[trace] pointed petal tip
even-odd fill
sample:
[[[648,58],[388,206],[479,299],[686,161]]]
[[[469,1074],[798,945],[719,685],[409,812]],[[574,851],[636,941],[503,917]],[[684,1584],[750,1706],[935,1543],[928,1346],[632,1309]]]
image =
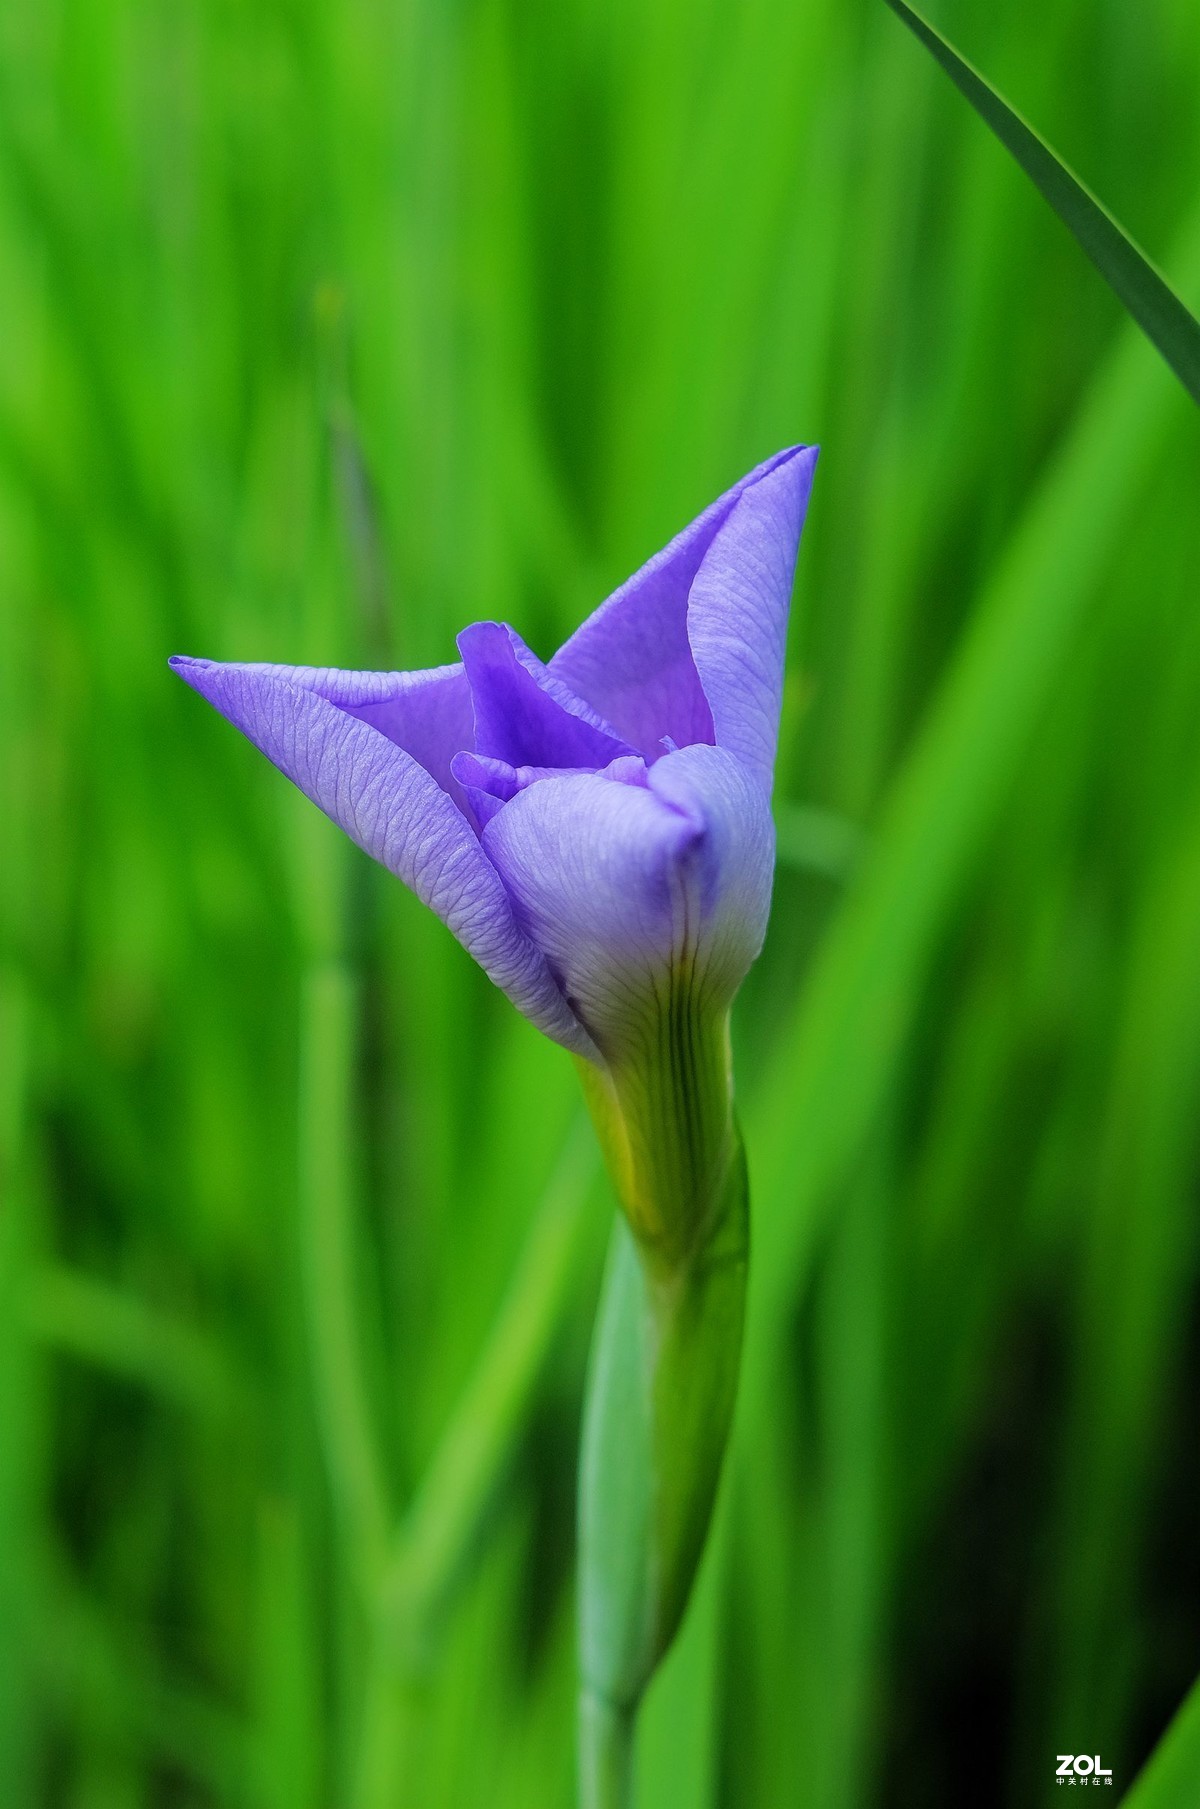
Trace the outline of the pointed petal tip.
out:
[[[712,714],[716,745],[732,752],[756,772],[769,793],[774,763],[782,696],[787,624],[797,558],[819,449],[816,445],[800,445],[777,453],[743,483],[731,508],[717,527],[690,590],[688,602],[688,636],[697,671]]]
[[[807,497],[820,453],[819,444],[803,443],[785,448],[766,461],[745,481],[742,491],[743,496],[761,487],[771,487],[776,484],[793,487],[798,495]]]
[[[204,675],[216,669],[220,663],[204,658],[176,654],[169,657],[167,662],[170,670],[193,688],[200,689]]]
[[[762,465],[746,488],[783,470],[794,468],[794,475],[811,475],[819,458],[820,445],[812,443],[799,443],[783,449]]]
[[[801,444],[786,449],[767,462],[753,481],[746,484],[741,499],[748,502],[755,491],[762,491],[764,495],[778,495],[787,499],[785,506],[791,518],[791,526],[798,545],[820,451],[817,444]]]

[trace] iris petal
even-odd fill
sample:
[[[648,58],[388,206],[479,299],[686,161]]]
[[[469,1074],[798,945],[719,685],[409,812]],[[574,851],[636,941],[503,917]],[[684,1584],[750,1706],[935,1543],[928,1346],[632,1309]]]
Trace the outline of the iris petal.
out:
[[[460,809],[420,762],[387,735],[332,699],[350,697],[358,708],[365,702],[356,674],[323,673],[318,683],[309,671],[296,680],[290,669],[176,658],[173,668],[237,727],[362,848],[406,883],[442,920],[516,1006],[542,1030],[577,1053],[593,1054],[592,1043],[568,1008],[543,955],[518,925],[505,888]]]
[[[469,686],[461,663],[408,672],[380,672],[239,661],[223,669],[279,682],[308,691],[375,729],[414,758],[461,807],[462,793],[451,772],[451,762],[456,751],[472,745],[472,708]],[[198,679],[202,670],[217,667],[217,662],[177,657],[170,661],[172,668],[206,696]]]
[[[693,747],[661,757],[649,770],[648,785],[626,784],[596,774],[549,778],[517,794],[486,826],[481,840],[515,903],[518,920],[542,949],[570,1004],[608,1061],[632,1060],[654,1035],[672,979],[686,963],[707,1010],[723,1012],[761,944],[769,905],[774,837],[765,797],[735,759],[717,748]]]
[[[591,768],[568,769],[525,766],[517,767],[496,758],[464,751],[455,756],[451,766],[455,776],[481,830],[505,804],[531,785],[546,779],[568,775],[591,773]],[[618,755],[599,775],[625,783],[645,786],[648,782],[648,770],[643,759],[636,755]]]
[[[712,713],[716,743],[736,755],[769,790],[772,781],[781,704],[787,624],[798,547],[817,458],[817,449],[807,446],[779,459],[755,482],[746,484],[717,530],[691,585],[688,607],[688,634],[697,670]]]
[[[474,750],[478,755],[495,757],[515,767],[572,768],[594,769],[605,765],[618,754],[634,751],[610,729],[600,716],[549,671],[508,625],[494,622],[478,622],[459,633],[458,641],[474,705]]]
[[[719,498],[596,610],[550,661],[550,670],[603,714],[606,720],[648,759],[657,756],[664,736],[679,746],[721,743],[721,724],[694,649],[690,600],[717,538],[743,498],[760,487],[770,487],[775,474],[816,455],[811,448],[791,448],[760,465]],[[780,608],[775,566],[768,572],[773,589],[764,609],[756,606],[741,622],[741,634],[748,641],[763,613],[774,631]],[[721,653],[709,656],[709,644],[724,632],[723,616],[717,629],[705,628],[706,663],[714,673],[723,717],[733,718],[722,682]],[[744,595],[740,588],[730,595],[730,626],[736,637]],[[720,616],[720,600],[709,586],[705,591],[707,614]],[[781,616],[785,622],[791,579],[789,569]],[[794,566],[798,520],[789,553]],[[772,631],[771,655],[774,659],[779,636]]]

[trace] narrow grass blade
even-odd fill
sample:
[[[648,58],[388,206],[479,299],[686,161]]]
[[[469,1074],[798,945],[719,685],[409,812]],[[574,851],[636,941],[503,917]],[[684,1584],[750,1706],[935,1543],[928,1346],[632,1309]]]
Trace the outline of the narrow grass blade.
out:
[[[1190,1809],[1197,1797],[1197,1779],[1200,1775],[1200,1682],[1191,1690],[1131,1789],[1123,1799],[1123,1809]]]
[[[32,1377],[33,1353],[19,1307],[30,1265],[31,1215],[23,1171],[22,1128],[27,1108],[28,1060],[32,1011],[26,990],[11,972],[0,973],[0,1400],[0,1539],[6,1558],[0,1570],[0,1801],[31,1800],[35,1789],[36,1710],[28,1647],[36,1610],[32,1557],[38,1538],[36,1411],[39,1399]]]
[[[584,1211],[600,1166],[590,1127],[582,1117],[574,1125],[545,1196],[496,1323],[393,1546],[381,1593],[385,1617],[397,1642],[427,1640],[481,1523],[505,1458],[512,1449],[583,1254],[589,1227]]]
[[[956,49],[904,0],[886,1],[949,75],[972,106],[1020,164],[1196,402],[1200,404],[1200,323],[1116,220],[1039,135]]]
[[[49,1348],[142,1386],[160,1398],[194,1408],[203,1414],[228,1415],[237,1404],[244,1413],[249,1400],[247,1378],[235,1375],[214,1339],[180,1319],[156,1311],[139,1298],[77,1268],[62,1264],[43,1264],[31,1275],[21,1308],[29,1333]]]
[[[499,1472],[512,1450],[588,1243],[587,1205],[601,1165],[590,1127],[581,1116],[573,1127],[546,1192],[493,1330],[397,1535],[379,1588],[378,1621],[365,1699],[355,1800],[360,1809],[371,1809],[393,1802],[414,1720],[425,1713],[420,1706],[421,1668],[433,1647],[444,1614],[494,1494]]]
[[[357,1008],[356,989],[344,968],[332,963],[316,967],[308,977],[304,1001],[300,1082],[301,1116],[300,1184],[307,1312],[318,1414],[331,1490],[349,1565],[368,1601],[385,1564],[388,1518],[386,1491],[364,1365],[357,1308],[353,1092],[353,1042]]]
[[[260,1509],[252,1762],[255,1788],[251,1794],[252,1809],[313,1809],[320,1802],[324,1732],[320,1689],[321,1660],[302,1528],[292,1500],[265,1499]]]

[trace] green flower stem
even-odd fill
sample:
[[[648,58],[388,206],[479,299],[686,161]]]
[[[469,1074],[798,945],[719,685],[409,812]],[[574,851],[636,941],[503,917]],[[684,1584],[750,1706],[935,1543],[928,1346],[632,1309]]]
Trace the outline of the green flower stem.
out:
[[[580,1693],[579,1718],[581,1809],[630,1809],[633,1801],[633,1766],[635,1715],[633,1711],[611,1703],[595,1692],[585,1687]]]
[[[585,1088],[623,1209],[613,1239],[594,1337],[584,1418],[579,1495],[580,1784],[583,1809],[629,1802],[633,1726],[646,1686],[679,1628],[705,1544],[733,1411],[741,1353],[748,1250],[748,1204],[744,1155],[733,1117],[727,1023],[681,1020],[667,1023],[657,1048],[661,1060],[646,1071],[584,1069]]]

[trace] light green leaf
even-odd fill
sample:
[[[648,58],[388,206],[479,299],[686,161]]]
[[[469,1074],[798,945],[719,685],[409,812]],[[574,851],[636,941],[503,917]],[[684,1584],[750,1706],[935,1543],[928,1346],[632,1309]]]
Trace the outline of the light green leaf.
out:
[[[1102,204],[1038,134],[955,48],[904,0],[886,1],[940,64],[981,117],[1028,174],[1120,300],[1159,351],[1195,401],[1200,404],[1200,323],[1175,293],[1166,280]]]

